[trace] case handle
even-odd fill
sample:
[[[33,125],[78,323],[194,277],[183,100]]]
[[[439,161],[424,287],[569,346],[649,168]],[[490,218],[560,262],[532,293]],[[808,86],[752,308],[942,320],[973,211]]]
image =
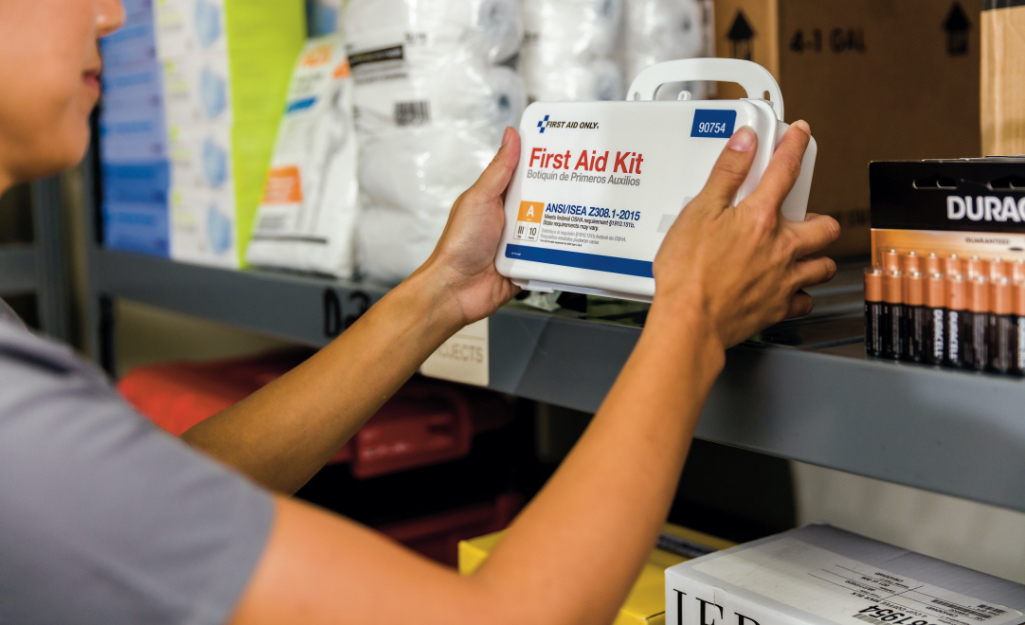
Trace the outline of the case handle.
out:
[[[718,81],[739,83],[750,98],[762,99],[764,92],[769,92],[769,102],[776,113],[779,121],[784,121],[784,105],[781,91],[775,79],[770,72],[760,65],[750,61],[736,59],[714,58],[692,58],[656,63],[642,70],[634,80],[630,87],[627,100],[653,100],[658,88],[667,83],[697,81]]]

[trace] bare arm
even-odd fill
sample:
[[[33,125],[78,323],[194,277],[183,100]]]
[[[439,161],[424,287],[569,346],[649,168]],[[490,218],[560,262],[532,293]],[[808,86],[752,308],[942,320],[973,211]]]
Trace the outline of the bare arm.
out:
[[[504,222],[502,195],[514,170],[520,149],[518,135],[508,132],[506,142],[480,180],[456,202],[441,244],[425,265],[387,295],[338,338],[303,364],[244,400],[186,431],[181,437],[194,446],[236,468],[272,490],[291,494],[307,482],[356,432],[444,341],[466,324],[488,316],[519,290],[496,272],[493,261]]]
[[[796,125],[784,140],[758,192],[736,208],[728,205],[750,167],[755,137],[750,131],[740,130],[724,152],[705,191],[689,205],[667,237],[654,266],[658,293],[636,349],[582,438],[544,489],[516,520],[487,562],[472,576],[463,579],[346,520],[293,501],[279,498],[277,519],[268,547],[232,622],[242,625],[270,623],[474,623],[607,623],[612,620],[651,547],[666,514],[705,399],[724,362],[724,350],[772,322],[810,310],[810,299],[799,289],[831,278],[836,266],[828,259],[800,260],[835,239],[839,229],[832,219],[813,217],[799,225],[779,218],[778,207],[794,182],[807,141],[806,126]]]

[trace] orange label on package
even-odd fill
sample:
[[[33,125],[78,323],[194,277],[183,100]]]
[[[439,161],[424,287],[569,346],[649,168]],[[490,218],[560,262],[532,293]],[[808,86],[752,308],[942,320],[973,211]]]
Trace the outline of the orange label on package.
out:
[[[313,48],[301,59],[301,66],[308,68],[319,66],[330,61],[332,57],[332,46],[324,44]]]
[[[518,221],[522,222],[541,223],[543,216],[545,206],[543,202],[533,202],[521,201],[519,210]]]
[[[301,203],[303,199],[300,172],[298,166],[285,166],[271,169],[266,184],[263,200],[263,204],[294,204]]]
[[[333,73],[333,78],[337,79],[342,78],[347,78],[351,76],[350,66],[347,60],[340,63],[335,69]]]

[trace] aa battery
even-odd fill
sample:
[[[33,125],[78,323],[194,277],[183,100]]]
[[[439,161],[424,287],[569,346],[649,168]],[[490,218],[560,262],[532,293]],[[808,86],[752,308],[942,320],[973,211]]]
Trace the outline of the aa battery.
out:
[[[912,271],[904,275],[904,303],[903,307],[905,339],[902,355],[903,359],[915,362],[921,362],[925,359],[926,343],[926,329],[928,317],[925,305],[925,280],[923,275],[917,271]]]
[[[976,370],[985,370],[989,365],[989,353],[990,339],[989,335],[990,295],[990,281],[985,275],[977,275],[971,282],[970,300],[969,302],[971,323],[970,328],[970,355],[968,359],[967,366]]]
[[[956,254],[890,248],[879,251],[878,266],[864,270],[865,297],[866,351],[869,355],[930,364],[1025,375],[1025,258],[984,258],[976,254],[964,259]]]
[[[1011,281],[1012,285],[1015,285],[1024,281],[1025,281],[1025,258],[1019,258],[1010,263],[1011,269]]]
[[[894,249],[888,249],[883,252],[881,260],[881,265],[884,275],[888,274],[892,272],[901,270],[901,259],[898,250]]]
[[[905,275],[916,272],[921,273],[921,265],[920,258],[916,251],[910,251],[903,255],[901,265],[901,269]]]
[[[956,254],[951,254],[943,259],[944,265],[943,273],[947,276],[964,275],[964,261]]]
[[[942,274],[935,272],[929,275],[926,285],[926,298],[927,318],[925,336],[925,354],[924,361],[930,364],[939,365],[945,363],[946,349],[946,311],[947,297],[946,280]]]
[[[1007,373],[1017,370],[1017,341],[1018,337],[1017,320],[1015,312],[1013,287],[1007,277],[1000,277],[991,283],[991,311],[989,315],[990,360],[989,364],[991,369],[1001,373]]]
[[[988,276],[989,263],[977,255],[975,256],[971,256],[965,263],[967,278],[971,281],[980,276],[984,277]]]
[[[891,271],[883,276],[883,311],[882,318],[884,325],[883,355],[888,358],[899,359],[905,352],[905,322],[903,308],[903,278],[900,271]]]
[[[1007,279],[1010,284],[1012,269],[1010,263],[1004,262],[1000,257],[992,259],[989,263],[989,273],[988,275],[991,285],[995,284],[1002,279]]]
[[[866,352],[872,356],[880,356],[884,355],[885,333],[884,329],[888,324],[884,319],[883,286],[883,274],[879,269],[867,268],[864,275],[865,287],[865,310]]]
[[[970,349],[970,345],[965,336],[971,333],[967,331],[970,325],[967,320],[969,316],[968,305],[968,283],[961,274],[948,275],[946,288],[947,294],[947,351],[946,364],[955,367],[961,367],[965,364],[966,344]]]

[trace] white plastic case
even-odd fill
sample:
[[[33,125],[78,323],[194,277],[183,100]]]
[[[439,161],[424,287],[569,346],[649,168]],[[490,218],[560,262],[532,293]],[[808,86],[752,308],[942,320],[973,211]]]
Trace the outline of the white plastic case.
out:
[[[749,61],[701,58],[666,62],[650,66],[635,79],[625,102],[535,103],[526,108],[521,123],[522,154],[505,202],[506,224],[496,262],[497,271],[525,289],[540,291],[560,290],[651,302],[655,290],[652,263],[667,231],[686,204],[702,189],[716,160],[735,129],[749,125],[760,138],[754,163],[733,204],[742,200],[756,188],[788,125],[783,122],[783,100],[777,83],[767,70]],[[737,82],[755,99],[652,101],[662,84],[704,80]],[[817,149],[813,138],[803,160],[800,177],[781,209],[789,220],[804,220]]]

